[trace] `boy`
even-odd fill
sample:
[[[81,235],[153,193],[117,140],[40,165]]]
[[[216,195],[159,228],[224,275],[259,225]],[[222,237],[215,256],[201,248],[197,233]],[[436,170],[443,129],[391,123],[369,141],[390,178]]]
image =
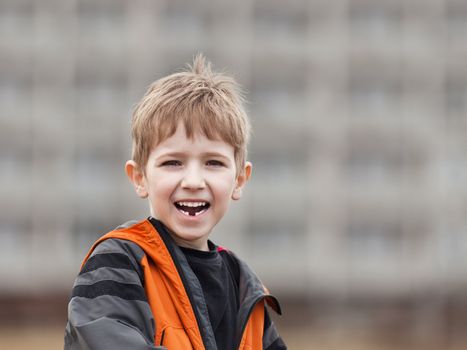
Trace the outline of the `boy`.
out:
[[[190,70],[165,77],[153,83],[135,109],[132,120],[133,158],[126,163],[126,172],[139,197],[148,198],[151,216],[146,220],[124,224],[101,238],[94,244],[84,261],[75,283],[68,309],[68,322],[65,334],[65,349],[96,349],[100,350],[139,349],[167,349],[171,350],[204,349],[228,350],[233,349],[287,349],[265,309],[267,304],[280,314],[280,306],[245,263],[228,251],[207,240],[212,230],[225,214],[231,201],[240,199],[243,187],[250,177],[252,165],[246,161],[246,148],[249,132],[249,124],[235,80],[221,74],[213,73],[202,55],[197,55]]]

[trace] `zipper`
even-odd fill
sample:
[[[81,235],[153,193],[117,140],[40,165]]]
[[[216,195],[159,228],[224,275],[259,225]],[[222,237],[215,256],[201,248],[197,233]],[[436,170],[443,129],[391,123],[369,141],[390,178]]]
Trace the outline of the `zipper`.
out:
[[[165,246],[169,253],[184,287],[192,310],[194,314],[198,327],[201,337],[202,342],[205,348],[208,346],[212,348],[210,345],[213,341],[215,347],[215,340],[213,332],[212,334],[212,340],[208,333],[207,326],[203,324],[199,310],[195,307],[196,303],[193,296],[191,291],[192,287],[188,282],[186,274],[182,267],[175,251],[171,237],[164,225],[159,221],[151,216],[149,220],[155,230],[159,235],[164,243]]]
[[[164,345],[163,344],[165,333],[165,328],[162,332],[160,343],[160,346]]]

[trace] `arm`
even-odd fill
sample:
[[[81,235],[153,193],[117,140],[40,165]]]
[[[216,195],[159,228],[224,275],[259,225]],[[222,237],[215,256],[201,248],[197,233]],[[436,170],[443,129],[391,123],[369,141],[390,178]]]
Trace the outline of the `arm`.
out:
[[[136,244],[124,240],[109,239],[98,245],[76,279],[68,307],[68,322],[65,333],[65,350],[115,350],[126,349],[145,350],[162,349],[154,346],[154,338],[155,328],[153,316],[145,294],[144,285],[144,275],[138,262],[144,253]]]
[[[274,324],[269,315],[267,308],[265,307],[264,325],[263,342],[263,350],[287,350],[287,347],[282,339],[279,334]]]

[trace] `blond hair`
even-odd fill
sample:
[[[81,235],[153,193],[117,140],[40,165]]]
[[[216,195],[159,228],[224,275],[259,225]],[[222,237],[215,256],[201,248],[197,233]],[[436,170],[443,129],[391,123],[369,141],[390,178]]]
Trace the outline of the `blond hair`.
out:
[[[218,138],[233,146],[237,174],[242,170],[246,161],[247,147],[250,131],[250,124],[243,105],[243,98],[239,86],[233,78],[222,73],[214,73],[211,69],[211,65],[201,53],[194,58],[193,64],[185,71],[169,75],[152,83],[141,100],[135,107],[132,118],[132,135],[133,143],[132,158],[138,165],[143,173],[151,150],[161,142],[172,136],[180,123],[184,125],[187,137],[192,138],[196,133],[200,132],[210,139]]]

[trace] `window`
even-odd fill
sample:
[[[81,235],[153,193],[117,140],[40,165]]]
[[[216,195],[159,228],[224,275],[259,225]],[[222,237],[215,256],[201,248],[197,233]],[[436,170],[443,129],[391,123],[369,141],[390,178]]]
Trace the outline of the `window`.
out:
[[[106,233],[115,228],[116,223],[104,217],[96,218],[97,215],[95,216],[78,215],[75,219],[72,230],[73,238],[71,242],[73,248],[72,251],[80,258],[82,258],[86,252],[90,249],[91,245],[101,236]]]
[[[254,165],[254,176],[251,181],[260,181],[259,186],[263,185],[284,182],[284,184],[302,184],[306,183],[306,175],[308,171],[308,158],[305,152],[298,154],[284,150],[279,153],[265,153],[252,155],[250,158]]]
[[[87,34],[90,39],[96,39],[109,40],[113,42],[122,38],[122,28],[124,28],[125,20],[125,2],[117,0],[101,0],[97,1],[87,0],[82,0],[77,2],[78,16],[80,28],[83,34]]]
[[[352,62],[350,69],[349,89],[350,109],[352,118],[389,118],[393,119],[399,115],[402,108],[402,84],[398,72],[398,62]]]
[[[84,67],[78,71],[76,82],[77,102],[78,122],[83,121],[85,124],[89,122],[98,123],[106,119],[110,122],[115,122],[114,116],[121,116],[129,109],[130,103],[127,94],[127,85],[126,76],[118,72],[107,71],[103,71],[98,67]]]
[[[272,118],[278,120],[305,119],[305,104],[308,87],[308,66],[307,61],[301,59],[292,59],[284,57],[278,57],[274,58],[268,57],[257,57],[254,62],[252,72],[253,72],[251,97],[252,105],[258,115],[263,117],[268,120]]]
[[[0,152],[0,179],[3,184],[10,184],[10,186],[7,185],[8,189],[13,184],[24,181],[31,182],[31,177],[32,155],[30,147],[27,143],[19,145],[12,142],[8,145],[11,142],[4,142],[5,140],[1,143],[2,150]]]
[[[400,180],[400,177],[405,169],[406,163],[404,160],[403,150],[398,147],[400,142],[395,136],[393,140],[386,136],[386,140],[378,135],[352,135],[347,148],[347,157],[346,164],[348,175],[353,182],[366,184],[373,183],[382,183]]]
[[[25,74],[25,72],[15,71],[13,70],[8,73],[2,72],[0,73],[2,77],[0,80],[0,104],[2,107],[2,117],[15,121],[15,125],[18,120],[29,121],[32,113],[32,79],[30,74]],[[14,69],[14,63],[11,61],[11,67],[7,66],[4,68]],[[29,67],[23,67],[27,73]]]
[[[458,72],[454,71],[449,74],[446,81],[445,93],[446,117],[448,126],[454,130],[461,126],[467,127],[466,114],[467,116],[467,79],[460,74],[462,72],[459,68]]]
[[[445,13],[446,13],[446,21],[448,33],[450,38],[455,40],[459,40],[463,43],[467,34],[467,3],[463,0],[447,0]]]
[[[280,1],[261,0],[254,3],[254,19],[253,21],[258,38],[268,38],[268,41],[272,40],[285,41],[284,44],[288,41],[306,37],[309,18],[308,1],[288,1],[286,6]]]
[[[251,159],[254,166],[254,175],[251,181],[259,181],[258,186],[271,186],[280,182],[287,184],[298,186],[303,186],[307,181],[307,177],[310,160],[310,151],[312,148],[311,144],[313,140],[307,128],[298,128],[295,126],[288,127],[282,123],[275,124],[270,121],[262,123],[260,122],[254,126],[254,136],[249,153],[249,159]]]
[[[83,197],[82,200],[86,201],[91,199],[86,194],[94,196],[109,194],[114,189],[117,174],[121,167],[117,160],[117,155],[100,150],[96,147],[95,149],[83,150],[79,150],[74,159],[74,177],[72,187],[75,188],[78,194]]]
[[[189,38],[202,38],[203,36],[208,34],[208,29],[212,21],[212,17],[209,10],[212,4],[201,6],[197,5],[193,2],[189,2],[177,0],[166,1],[165,12],[161,14],[159,19],[166,34],[177,38],[177,40]]]
[[[18,39],[20,39],[23,34],[24,38],[29,40],[31,35],[33,34],[33,29],[35,24],[34,19],[34,8],[36,5],[34,1],[26,0],[2,0],[0,3],[0,39],[3,39],[3,35],[7,36],[14,35],[15,42],[18,43]]]
[[[2,254],[0,254],[0,260],[3,266],[7,266],[12,263],[12,261],[20,261],[23,259],[18,259],[19,256],[26,257],[29,253],[29,244],[30,240],[31,224],[28,217],[24,216],[12,219],[11,217],[7,218],[2,218],[0,221],[0,246],[2,250]]]
[[[465,149],[460,148],[453,151],[448,152],[441,160],[441,170],[445,177],[445,182],[447,187],[451,190],[458,192],[458,193],[465,192],[465,182],[467,178],[467,159],[465,153]]]
[[[248,194],[250,208],[248,221],[250,226],[247,230],[248,234],[248,240],[252,242],[252,246],[257,248],[259,246],[264,247],[265,255],[272,250],[283,258],[287,258],[299,251],[303,244],[308,234],[307,227],[310,209],[310,202],[306,188],[286,179],[276,176],[274,184],[269,183],[268,185],[261,187],[255,185],[248,189],[250,192]],[[263,180],[258,174],[257,178],[260,184]]]
[[[351,0],[349,4],[349,14],[351,30],[351,34],[356,38],[382,38],[394,35],[395,33],[399,33],[402,27],[403,15],[403,10],[401,5],[398,0],[390,1],[360,0]],[[384,45],[384,41],[380,44]]]
[[[255,210],[251,219],[248,231],[248,246],[256,250],[261,247],[262,258],[271,259],[270,253],[274,253],[274,260],[289,260],[295,257],[300,258],[304,258],[303,251],[305,240],[307,236],[306,215],[302,215],[300,220],[288,217],[276,209],[274,214],[270,214],[265,216],[257,215],[257,210]],[[284,205],[278,202],[276,203],[268,203],[271,208],[273,205],[280,206]]]
[[[347,227],[347,234],[345,242],[347,251],[349,252],[351,257],[358,258],[378,258],[378,257],[397,260],[403,252],[404,243],[404,239],[401,219],[395,217],[383,218],[379,217],[376,220],[375,216],[367,212],[362,213],[356,213],[350,217]]]
[[[454,267],[454,269],[450,269],[454,276],[457,272],[461,272],[463,277],[465,267],[467,262],[467,235],[465,234],[467,227],[467,222],[462,218],[457,218],[455,219],[451,218],[450,222],[444,224],[438,234],[439,236],[437,249],[438,248],[442,254],[443,262],[450,266]]]

